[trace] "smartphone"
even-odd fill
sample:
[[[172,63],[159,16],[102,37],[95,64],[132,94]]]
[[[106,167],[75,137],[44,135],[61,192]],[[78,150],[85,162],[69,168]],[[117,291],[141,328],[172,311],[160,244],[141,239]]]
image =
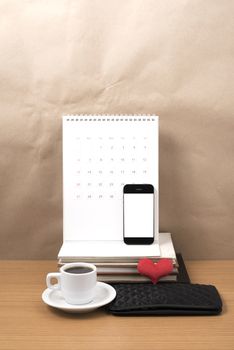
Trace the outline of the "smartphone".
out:
[[[123,189],[123,236],[125,244],[152,244],[154,241],[154,186],[150,184],[126,184]]]

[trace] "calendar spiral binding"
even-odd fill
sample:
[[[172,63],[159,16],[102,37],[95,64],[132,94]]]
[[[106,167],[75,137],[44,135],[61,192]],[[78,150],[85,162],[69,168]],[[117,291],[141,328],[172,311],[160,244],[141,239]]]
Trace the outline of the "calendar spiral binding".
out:
[[[72,114],[68,115],[64,115],[63,118],[67,121],[91,121],[95,122],[104,121],[117,121],[115,122],[122,121],[156,121],[158,118],[158,116],[149,114],[115,114],[111,115],[105,114],[99,114],[95,115],[89,114],[80,114],[78,115]]]

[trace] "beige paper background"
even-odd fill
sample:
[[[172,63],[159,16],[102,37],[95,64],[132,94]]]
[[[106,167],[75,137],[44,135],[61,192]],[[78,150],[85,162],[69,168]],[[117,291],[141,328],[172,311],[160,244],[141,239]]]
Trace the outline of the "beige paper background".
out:
[[[160,227],[162,231],[172,231],[176,248],[183,253],[185,258],[198,259],[234,258],[234,156],[233,80],[234,31],[233,22],[234,4],[233,0],[187,1],[132,1],[49,0],[51,1],[0,1],[0,172],[0,258],[47,258],[56,259],[62,239],[61,114],[68,113],[152,113],[160,115]]]

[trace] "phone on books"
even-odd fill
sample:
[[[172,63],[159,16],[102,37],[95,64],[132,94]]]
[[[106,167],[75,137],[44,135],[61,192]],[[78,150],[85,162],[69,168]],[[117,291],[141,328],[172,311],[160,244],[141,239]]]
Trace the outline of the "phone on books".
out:
[[[152,244],[154,240],[154,189],[153,185],[149,184],[126,184],[123,188],[123,239],[126,244]]]

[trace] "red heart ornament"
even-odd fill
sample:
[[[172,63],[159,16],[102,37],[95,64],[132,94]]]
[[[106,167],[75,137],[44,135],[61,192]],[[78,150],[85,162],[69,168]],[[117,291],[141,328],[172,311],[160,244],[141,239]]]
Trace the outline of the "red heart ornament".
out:
[[[137,268],[139,273],[142,275],[149,277],[153,283],[154,284],[156,284],[160,278],[169,274],[173,271],[173,264],[171,260],[166,258],[161,259],[158,263],[155,263],[151,260],[147,258],[139,260]]]

